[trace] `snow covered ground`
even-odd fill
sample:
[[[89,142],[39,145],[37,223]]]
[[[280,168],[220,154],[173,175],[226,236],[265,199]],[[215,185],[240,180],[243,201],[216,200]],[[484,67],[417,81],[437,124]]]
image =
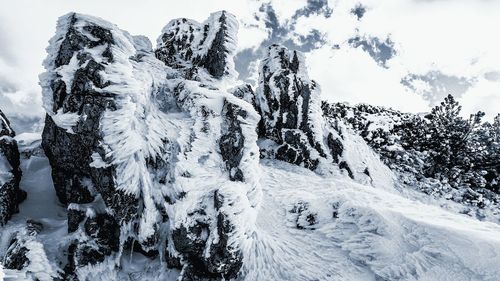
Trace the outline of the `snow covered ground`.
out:
[[[403,197],[394,191],[357,184],[349,179],[323,178],[305,169],[278,161],[262,162],[263,203],[257,219],[258,226],[253,247],[249,250],[245,266],[246,280],[500,280],[500,225],[489,222],[481,222],[467,216],[450,212],[438,207]],[[299,201],[309,209],[302,213],[306,219],[291,212]],[[307,226],[300,230],[296,224]]]
[[[394,189],[373,187],[357,183],[346,177],[324,177],[301,167],[274,160],[263,160],[260,165],[263,194],[252,245],[245,249],[245,261],[239,280],[455,280],[500,280],[500,225],[490,222],[479,221],[468,216],[448,211],[437,206],[403,196]],[[53,188],[48,161],[42,154],[36,153],[28,158],[26,152],[35,150],[37,141],[35,135],[21,136],[19,140],[21,151],[25,152],[22,157],[23,178],[20,187],[28,192],[28,198],[20,205],[20,211],[0,233],[0,256],[4,254],[11,234],[20,228],[28,218],[43,222],[44,228],[37,239],[43,246],[48,260],[61,260],[59,248],[67,245],[66,209],[58,202]],[[179,275],[178,271],[169,269],[157,259],[151,260],[137,253],[126,253],[122,256],[121,265],[122,271],[115,277],[119,280],[176,280]],[[3,269],[6,280],[33,280],[30,274]],[[47,269],[43,263],[27,267],[33,271],[56,270],[62,266],[54,263]]]

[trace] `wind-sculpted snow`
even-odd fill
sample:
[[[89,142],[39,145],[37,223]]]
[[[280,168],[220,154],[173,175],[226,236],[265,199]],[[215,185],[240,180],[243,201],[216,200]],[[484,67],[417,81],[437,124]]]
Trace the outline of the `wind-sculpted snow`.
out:
[[[409,200],[396,193],[358,184],[348,180],[341,180],[320,176],[304,169],[277,161],[265,161],[262,182],[264,195],[252,248],[244,264],[241,280],[499,280],[500,270],[496,265],[500,260],[500,228],[497,224],[478,221],[465,215],[453,214],[438,207]],[[305,206],[310,217],[305,228],[297,224],[296,206]]]

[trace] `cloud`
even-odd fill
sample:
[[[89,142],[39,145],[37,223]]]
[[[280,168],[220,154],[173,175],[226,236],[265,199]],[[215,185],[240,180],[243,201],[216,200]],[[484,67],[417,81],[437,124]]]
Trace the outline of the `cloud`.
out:
[[[212,12],[225,9],[235,14],[240,20],[238,52],[235,63],[242,79],[255,84],[258,63],[268,45],[278,43],[305,52],[309,60],[311,78],[315,79],[322,85],[323,98],[336,101],[363,102],[391,106],[397,109],[416,112],[429,109],[429,100],[439,98],[442,93],[433,89],[426,99],[399,82],[410,74],[421,75],[411,81],[429,83],[425,75],[437,70],[445,76],[436,75],[435,87],[445,83],[447,89],[452,89],[461,83],[462,79],[477,81],[465,89],[459,98],[465,109],[475,110],[481,107],[491,115],[500,108],[499,83],[500,39],[491,32],[492,28],[500,25],[500,1],[440,0],[430,1],[408,0],[246,0],[233,1],[215,0],[211,1],[195,0],[188,2],[150,1],[142,6],[131,0],[97,0],[77,1],[55,0],[49,1],[17,0],[4,3],[0,13],[0,107],[16,114],[38,114],[43,117],[38,76],[43,70],[41,63],[46,55],[44,50],[50,37],[54,35],[56,21],[59,16],[71,11],[95,15],[114,23],[133,34],[144,34],[154,42],[164,25],[173,18],[186,17],[202,21]]]
[[[375,62],[384,67],[387,67],[386,63],[389,59],[393,58],[396,54],[394,43],[389,37],[384,40],[382,40],[376,37],[364,37],[356,36],[356,37],[349,39],[348,42],[352,47],[356,48],[360,47],[366,52],[373,58]]]
[[[332,102],[367,103],[375,105],[390,107],[404,111],[421,112],[428,109],[428,105],[420,96],[409,94],[400,83],[400,78],[401,70],[396,68],[385,68],[381,67],[372,59],[368,53],[359,48],[344,48],[338,49],[324,47],[307,53],[307,58],[309,73],[311,78],[316,80],[321,87],[323,98]]]
[[[326,17],[326,18],[330,17],[333,11],[331,7],[330,8],[327,0],[308,0],[306,6],[300,9],[298,9],[292,17],[292,19],[296,19],[303,16],[308,17],[312,15],[322,15]]]
[[[430,106],[434,106],[440,103],[448,94],[452,94],[455,98],[459,98],[469,90],[475,83],[475,79],[444,74],[440,71],[433,70],[422,75],[414,74],[409,74],[402,79],[401,83],[410,90],[422,96],[426,100],[428,101]]]
[[[356,16],[358,20],[361,20],[365,13],[366,13],[366,9],[362,4],[358,3],[355,7],[351,9],[351,13]]]
[[[6,29],[6,25],[0,16],[0,41],[1,45],[0,52],[0,63],[4,62],[3,63],[11,66],[16,64],[17,63],[17,59],[13,48],[10,36],[10,33]]]

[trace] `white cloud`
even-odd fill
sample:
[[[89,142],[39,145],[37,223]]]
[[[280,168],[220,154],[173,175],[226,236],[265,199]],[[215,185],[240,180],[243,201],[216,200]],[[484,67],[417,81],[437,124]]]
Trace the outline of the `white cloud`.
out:
[[[395,68],[386,69],[381,67],[365,52],[358,48],[354,49],[348,48],[337,50],[327,47],[322,48],[311,52],[307,55],[310,76],[320,84],[323,98],[331,101],[342,102],[346,101],[352,103],[367,103],[395,108],[400,110],[418,112],[425,111],[428,107],[421,97],[408,93],[400,83],[400,71]]]
[[[333,13],[329,18],[318,15],[298,19],[295,34],[306,35],[314,28],[325,34],[328,43],[323,47],[308,54],[311,76],[322,85],[323,96],[331,100],[380,104],[408,111],[426,110],[425,102],[416,95],[406,92],[398,81],[409,72],[423,74],[431,70],[438,70],[448,75],[478,77],[479,81],[460,98],[465,112],[484,110],[492,117],[500,107],[498,83],[482,79],[483,73],[500,71],[500,38],[492,31],[500,25],[500,1],[458,0],[446,1],[384,0],[329,0]],[[103,1],[97,0],[77,1],[55,0],[50,1],[20,0],[12,1],[0,0],[0,37],[2,45],[0,53],[0,80],[15,87],[6,93],[0,93],[0,108],[13,114],[42,114],[38,74],[43,71],[41,64],[49,38],[54,34],[56,21],[59,16],[72,11],[99,16],[134,34],[147,35],[154,44],[163,26],[172,18],[186,17],[201,21],[207,18],[210,12],[226,9],[241,19],[238,50],[257,47],[269,35],[264,23],[253,17],[263,3],[272,3],[281,24],[289,23],[296,10],[305,7],[308,0],[225,1],[221,0],[170,1],[147,1],[117,0]],[[361,49],[336,51],[331,49],[332,44],[340,44],[345,48],[348,39],[357,33],[377,36],[383,39],[390,34],[400,53],[388,62],[389,69],[378,66]],[[360,22],[349,11],[360,1],[368,8]]]

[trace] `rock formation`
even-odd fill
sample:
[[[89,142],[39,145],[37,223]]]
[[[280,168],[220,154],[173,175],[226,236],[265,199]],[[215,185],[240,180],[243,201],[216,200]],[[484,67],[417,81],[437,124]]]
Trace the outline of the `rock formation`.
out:
[[[0,110],[0,226],[6,224],[13,214],[18,213],[18,204],[26,198],[26,193],[19,188],[19,184],[21,179],[20,158],[16,140],[14,139],[15,135],[6,116]]]
[[[348,165],[341,161],[343,150],[340,137],[322,117],[318,86],[307,77],[303,55],[275,45],[271,46],[263,63],[259,88],[255,95],[251,86],[236,81],[233,58],[236,48],[237,19],[223,10],[213,14],[203,23],[185,19],[171,20],[163,30],[157,41],[157,49],[153,50],[148,39],[142,36],[134,36],[101,19],[72,13],[60,18],[55,36],[51,39],[45,64],[46,72],[41,75],[44,103],[47,114],[42,139],[43,148],[52,168],[52,178],[59,201],[67,206],[69,241],[66,246],[67,259],[64,263],[64,278],[88,279],[103,273],[100,263],[118,267],[123,249],[131,249],[152,258],[159,256],[168,266],[180,269],[183,280],[196,280],[200,278],[233,278],[237,276],[251,244],[261,195],[258,136],[275,144],[269,148],[261,145],[260,150],[264,156],[270,151],[275,158],[316,170],[320,165],[349,169]]]
[[[339,157],[343,151],[343,147],[338,135],[334,133],[332,129],[327,126],[323,118],[321,110],[319,89],[315,82],[308,77],[304,56],[299,52],[289,50],[283,46],[273,45],[269,47],[260,69],[259,86],[257,91],[256,104],[262,116],[259,137],[274,141],[277,146],[271,147],[264,147],[263,151],[271,149],[275,158],[294,164],[301,165],[312,170],[316,169],[321,162],[333,162],[340,163]]]
[[[68,206],[68,232],[73,233],[74,240],[68,247],[67,275],[82,278],[96,273],[88,269],[120,253],[123,248],[131,247],[150,256],[163,255],[170,266],[182,268],[184,279],[203,277],[235,277],[241,266],[245,241],[251,233],[252,222],[260,193],[257,180],[258,154],[256,128],[259,117],[251,105],[234,96],[224,86],[223,80],[232,79],[237,21],[228,12],[213,13],[204,24],[182,19],[171,21],[164,29],[155,52],[151,48],[151,43],[141,36],[132,36],[113,25],[97,18],[72,13],[60,18],[55,37],[51,40],[45,65],[47,71],[41,77],[47,114],[43,137],[43,147],[52,167],[54,185],[60,201]],[[249,218],[247,225],[235,224],[243,216]]]

